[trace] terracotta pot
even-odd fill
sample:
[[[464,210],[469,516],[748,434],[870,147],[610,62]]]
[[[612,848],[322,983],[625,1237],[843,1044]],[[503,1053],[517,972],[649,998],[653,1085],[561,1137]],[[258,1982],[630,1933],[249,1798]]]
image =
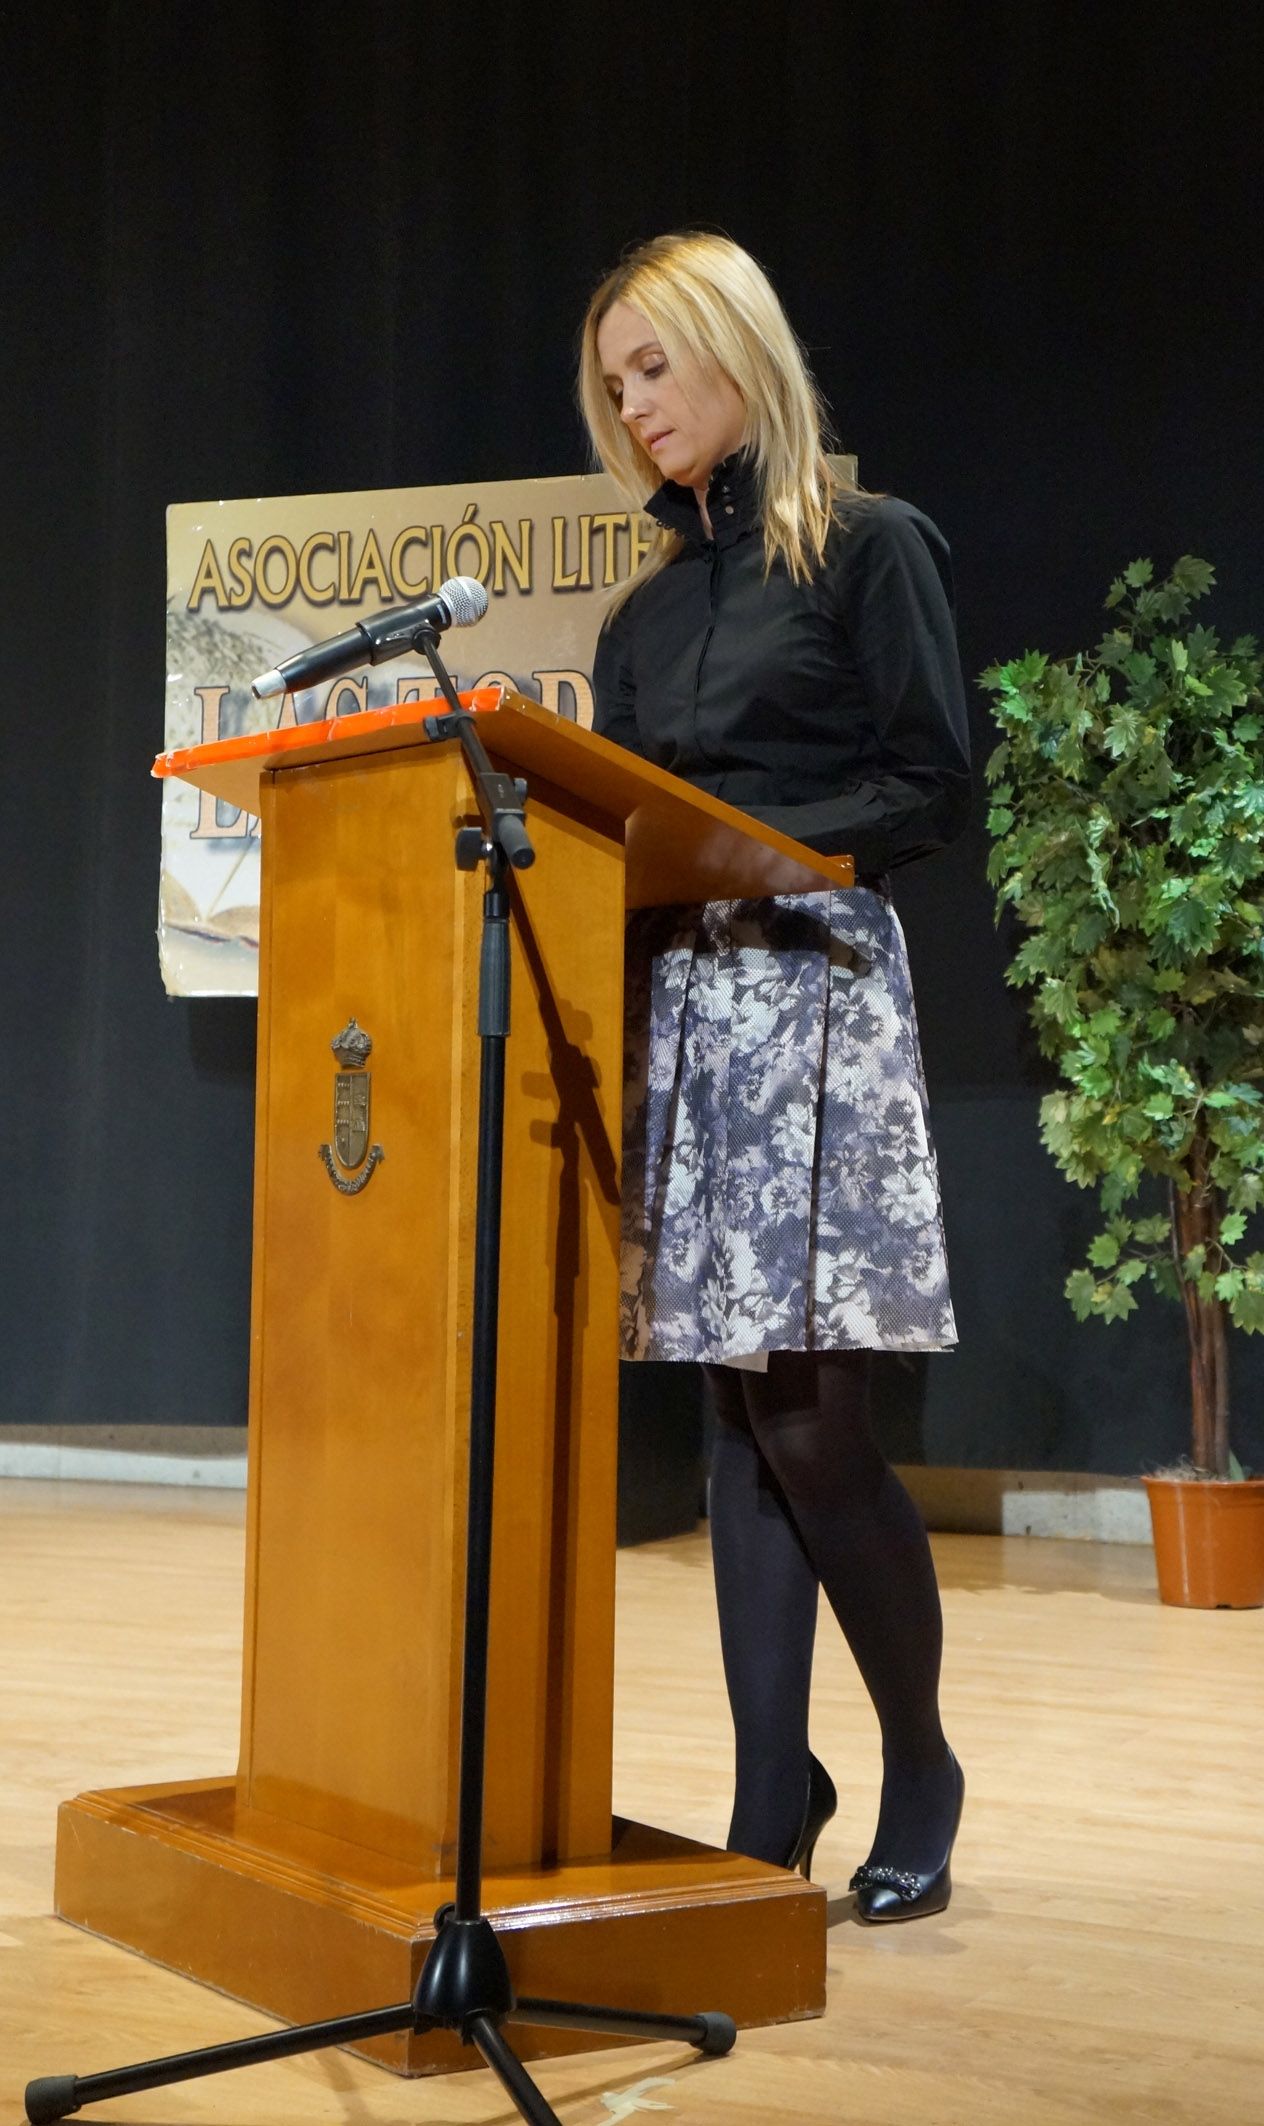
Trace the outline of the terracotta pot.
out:
[[[1264,1477],[1241,1481],[1198,1480],[1164,1476],[1143,1477],[1149,1499],[1161,1601],[1178,1606],[1247,1608],[1264,1606]]]

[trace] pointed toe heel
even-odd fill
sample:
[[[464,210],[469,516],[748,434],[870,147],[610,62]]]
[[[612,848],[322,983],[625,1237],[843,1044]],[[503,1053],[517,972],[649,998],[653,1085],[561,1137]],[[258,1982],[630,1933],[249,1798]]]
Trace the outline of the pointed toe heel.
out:
[[[951,1856],[960,1823],[964,1800],[964,1776],[954,1755],[952,1761],[958,1784],[958,1797],[954,1823],[943,1862],[931,1873],[920,1873],[881,1863],[867,1863],[855,1871],[848,1887],[856,1893],[857,1915],[868,1924],[882,1924],[905,1921],[942,1912],[951,1899]]]
[[[877,1924],[895,1922],[931,1915],[946,1909],[951,1897],[951,1876],[947,1864],[930,1876],[879,1865],[864,1865],[853,1875],[849,1887],[856,1892],[857,1913],[866,1923]]]
[[[815,1849],[821,1832],[837,1812],[837,1793],[830,1775],[816,1757],[810,1755],[808,1789],[802,1828],[789,1857],[784,1864],[790,1870],[798,1869],[806,1879],[810,1879]]]

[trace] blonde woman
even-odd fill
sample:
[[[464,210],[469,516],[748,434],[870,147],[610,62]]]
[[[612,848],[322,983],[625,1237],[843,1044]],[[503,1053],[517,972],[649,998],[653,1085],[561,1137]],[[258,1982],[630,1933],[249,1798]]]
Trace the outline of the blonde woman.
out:
[[[955,1344],[936,1175],[903,938],[888,898],[887,872],[942,847],[964,824],[970,778],[947,546],[933,523],[905,502],[843,489],[823,454],[821,412],[798,344],[760,267],[728,238],[690,232],[645,243],[596,289],[583,326],[580,398],[597,453],[633,505],[656,519],[659,541],[604,625],[595,667],[596,727],[603,735],[822,851],[855,857],[857,886],[788,898],[642,911],[628,930],[629,1079],[624,1130],[624,1356],[702,1362],[717,1419],[710,1489],[711,1530],[724,1662],[737,1745],[730,1848],[805,1871],[837,1796],[808,1743],[809,1686],[819,1587],[823,1587],[875,1705],[883,1740],[883,1789],[871,1852],[851,1881],[866,1921],[908,1920],[945,1907],[964,1782],[939,1720],[941,1610],[925,1527],[868,1428],[870,1352],[944,1350]]]

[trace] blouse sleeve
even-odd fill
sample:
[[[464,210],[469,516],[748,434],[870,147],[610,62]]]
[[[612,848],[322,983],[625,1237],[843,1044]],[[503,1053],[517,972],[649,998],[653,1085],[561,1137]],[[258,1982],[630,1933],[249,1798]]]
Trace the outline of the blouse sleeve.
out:
[[[600,735],[644,758],[645,754],[635,716],[635,682],[632,671],[625,604],[605,623],[598,638],[593,667],[594,708],[593,729]]]
[[[969,732],[963,682],[955,635],[952,570],[947,544],[933,522],[907,504],[886,498],[857,513],[837,541],[837,559],[830,562],[829,588],[863,684],[876,742],[874,765],[829,795],[805,804],[745,807],[766,823],[827,854],[852,854],[858,873],[879,873],[929,854],[955,838],[967,823],[970,793]]]

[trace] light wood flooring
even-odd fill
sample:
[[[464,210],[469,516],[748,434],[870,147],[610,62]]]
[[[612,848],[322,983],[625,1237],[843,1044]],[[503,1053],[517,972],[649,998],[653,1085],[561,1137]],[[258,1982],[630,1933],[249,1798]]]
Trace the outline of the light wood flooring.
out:
[[[567,2126],[593,2126],[646,2113],[703,2126],[838,2122],[838,2126],[1083,2126],[1110,2121],[1247,2123],[1264,2115],[1264,1613],[1184,1613],[1159,1606],[1146,1549],[962,1535],[935,1539],[947,1621],[945,1717],[969,1785],[948,1913],[900,1928],[870,1931],[853,1919],[845,1882],[869,1845],[879,1770],[874,1719],[828,1614],[819,1635],[813,1743],[840,1785],[841,1811],[819,1846],[816,1875],[830,1887],[829,2010],[822,2020],[742,2034],[728,2059],[709,2063],[671,2045],[612,2050],[539,2066],[538,2080]],[[56,1803],[82,1789],[230,1770],[236,1746],[243,1533],[239,1494],[10,1481],[0,1497],[0,2123],[21,2118],[21,2089],[31,2075],[93,2071],[270,2027],[259,2015],[67,1927],[50,1916]],[[704,1534],[621,1554],[615,1805],[624,1814],[722,1843],[730,1756]],[[84,2118],[237,2126],[477,2122],[507,2126],[517,2115],[486,2072],[406,2083],[340,2052],[144,2094],[83,2113]]]

